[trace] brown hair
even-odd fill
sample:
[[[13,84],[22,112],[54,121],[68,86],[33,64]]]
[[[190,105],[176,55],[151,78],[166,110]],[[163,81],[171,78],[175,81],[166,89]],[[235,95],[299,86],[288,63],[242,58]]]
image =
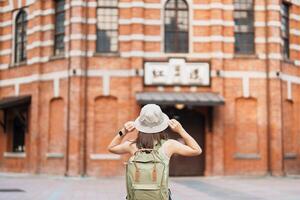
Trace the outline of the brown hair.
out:
[[[132,143],[136,143],[137,148],[140,149],[144,148],[149,149],[153,149],[156,141],[161,145],[161,140],[167,140],[168,138],[168,134],[166,132],[162,131],[163,132],[154,133],[150,133],[152,134],[140,132],[139,131],[137,139]]]

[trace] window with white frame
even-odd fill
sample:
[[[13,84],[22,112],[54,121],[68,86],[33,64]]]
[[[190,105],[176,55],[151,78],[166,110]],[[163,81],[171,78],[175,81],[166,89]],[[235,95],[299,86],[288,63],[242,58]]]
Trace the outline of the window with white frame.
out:
[[[255,50],[254,49],[254,17],[253,0],[235,0],[234,3],[234,19],[235,25],[234,29],[235,39],[235,53],[240,54],[253,54]]]
[[[27,57],[26,47],[27,43],[27,14],[22,8],[17,15],[16,17],[15,30],[15,52],[14,59],[15,63],[19,63],[25,61],[26,61]]]
[[[188,5],[186,1],[184,0],[168,0],[165,5],[164,12],[164,48],[166,53],[187,53],[189,48],[189,27],[188,29],[189,23],[189,16]]]
[[[118,50],[118,0],[98,0],[97,15],[97,35],[96,48],[96,52],[104,53],[117,52]]]

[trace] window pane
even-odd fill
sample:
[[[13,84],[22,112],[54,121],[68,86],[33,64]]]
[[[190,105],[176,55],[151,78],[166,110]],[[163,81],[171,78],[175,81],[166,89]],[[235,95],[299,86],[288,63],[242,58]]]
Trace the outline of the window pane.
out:
[[[54,48],[55,46],[54,53],[56,55],[62,53],[64,50],[64,35],[65,29],[64,25],[65,19],[65,13],[64,9],[65,1],[63,0],[57,0],[56,2],[55,27],[55,34],[54,43],[55,41]]]
[[[118,40],[117,35],[118,37],[117,31],[113,31],[97,30],[97,52],[116,52],[118,48]]]
[[[99,52],[116,52],[118,49],[118,11],[117,4],[118,6],[118,1],[104,0],[100,0],[102,1],[98,1],[99,5],[99,7],[97,10],[97,40],[96,51]]]
[[[56,12],[60,12],[65,10],[64,9],[65,1],[63,0],[56,0]]]
[[[114,7],[118,6],[118,0],[98,0],[98,5],[102,7],[102,6],[105,7]]]
[[[238,53],[246,54],[253,53],[254,51],[254,34],[252,33],[235,33],[235,52]]]
[[[177,0],[177,7],[181,9],[187,9],[188,8],[187,3],[183,0]]]
[[[25,150],[25,126],[23,122],[18,118],[20,117],[15,117],[13,121],[13,152],[24,152]]]
[[[289,58],[289,5],[285,3],[282,3],[281,6],[281,34],[283,42],[282,52],[284,57],[287,58]]]

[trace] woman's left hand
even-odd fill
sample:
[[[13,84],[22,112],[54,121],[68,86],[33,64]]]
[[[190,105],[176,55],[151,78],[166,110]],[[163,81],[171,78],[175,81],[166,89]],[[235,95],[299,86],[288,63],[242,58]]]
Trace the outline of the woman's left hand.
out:
[[[135,130],[134,122],[133,121],[129,121],[124,124],[124,129],[126,133],[131,132]]]

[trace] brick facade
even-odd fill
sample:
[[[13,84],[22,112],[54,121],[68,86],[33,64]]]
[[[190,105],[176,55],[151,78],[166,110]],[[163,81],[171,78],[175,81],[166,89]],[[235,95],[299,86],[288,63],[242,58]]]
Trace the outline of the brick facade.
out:
[[[225,105],[214,107],[211,119],[203,107],[204,115],[212,125],[211,129],[205,127],[205,175],[261,175],[269,173],[275,175],[300,174],[300,128],[299,124],[300,98],[300,0],[290,0],[290,59],[286,60],[281,57],[280,0],[255,1],[254,9],[255,45],[255,55],[246,56],[234,55],[234,33],[233,0],[188,0],[189,10],[189,53],[180,54],[164,53],[163,20],[163,6],[166,0],[119,0],[119,53],[105,54],[96,53],[96,0],[67,0],[65,7],[65,54],[61,56],[53,56],[54,14],[54,1],[30,0],[1,0],[0,7],[0,97],[31,95],[31,103],[29,109],[29,126],[26,135],[26,153],[21,157],[8,154],[9,148],[9,130],[0,129],[0,172],[21,172],[69,175],[111,176],[123,174],[123,163],[128,157],[109,154],[105,148],[125,121],[134,119],[139,112],[140,108],[135,99],[136,92],[147,91],[160,91],[217,92],[225,98]],[[144,62],[157,61],[168,62],[168,58],[185,58],[187,62],[209,62],[211,66],[211,87],[202,87],[172,86],[164,87],[144,86],[143,81]],[[22,6],[28,14],[27,37],[27,62],[13,64],[15,15]]]

